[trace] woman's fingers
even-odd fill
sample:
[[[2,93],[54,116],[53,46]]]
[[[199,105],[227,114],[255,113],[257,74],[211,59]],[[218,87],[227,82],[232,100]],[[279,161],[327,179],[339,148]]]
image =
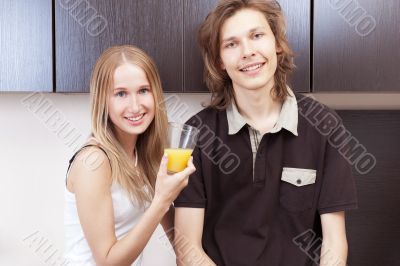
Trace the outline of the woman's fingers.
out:
[[[188,179],[191,174],[195,172],[196,169],[193,163],[193,157],[190,157],[189,161],[188,162],[187,167],[182,171],[178,173],[177,174],[181,180]]]
[[[166,154],[165,153],[162,157],[159,170],[158,174],[163,176],[167,175],[167,169],[168,159],[168,155]]]
[[[188,161],[187,166],[193,166],[193,157],[191,156]]]

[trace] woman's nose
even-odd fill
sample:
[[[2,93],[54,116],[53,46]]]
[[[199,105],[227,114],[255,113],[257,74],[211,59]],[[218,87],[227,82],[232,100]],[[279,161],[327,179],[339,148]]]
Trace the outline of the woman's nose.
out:
[[[129,105],[130,111],[133,113],[139,113],[140,109],[140,104],[139,99],[135,96],[137,95],[133,95],[131,98]]]

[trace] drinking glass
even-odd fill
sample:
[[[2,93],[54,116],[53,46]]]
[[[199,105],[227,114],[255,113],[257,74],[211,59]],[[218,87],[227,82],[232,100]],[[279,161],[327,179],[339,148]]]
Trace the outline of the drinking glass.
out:
[[[168,145],[164,152],[168,155],[168,160],[167,169],[169,174],[177,173],[185,169],[195,146],[199,132],[197,128],[189,125],[172,122],[169,122],[168,127]]]

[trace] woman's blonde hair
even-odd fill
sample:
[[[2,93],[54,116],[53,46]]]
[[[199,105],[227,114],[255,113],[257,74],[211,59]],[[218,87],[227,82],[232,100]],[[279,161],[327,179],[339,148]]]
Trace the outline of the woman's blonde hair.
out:
[[[134,46],[128,45],[115,46],[108,49],[99,57],[94,68],[90,82],[91,106],[92,135],[99,146],[105,150],[110,162],[112,173],[112,180],[120,184],[129,194],[132,200],[143,206],[146,202],[150,202],[154,194],[155,183],[160,161],[166,144],[165,133],[167,126],[167,118],[164,105],[162,88],[160,78],[154,61],[142,50]],[[155,115],[153,120],[144,133],[139,135],[136,144],[136,148],[139,160],[136,168],[122,147],[116,137],[112,122],[109,118],[108,109],[109,94],[113,85],[113,79],[116,68],[126,63],[133,64],[143,69],[150,84],[155,103]]]
[[[274,76],[275,85],[271,92],[272,96],[276,99],[282,101],[289,95],[287,88],[287,76],[295,67],[293,61],[294,54],[289,45],[286,35],[286,26],[284,16],[280,6],[278,2],[274,0],[220,0],[215,9],[209,14],[201,25],[198,34],[198,41],[201,51],[204,63],[204,79],[212,94],[212,98],[210,106],[219,109],[225,109],[231,102],[234,98],[234,93],[232,85],[232,81],[225,70],[220,67],[220,35],[221,29],[225,21],[243,9],[252,9],[263,13],[269,24],[276,40],[277,46],[281,48],[281,52],[278,53],[277,58],[278,63],[276,72]]]

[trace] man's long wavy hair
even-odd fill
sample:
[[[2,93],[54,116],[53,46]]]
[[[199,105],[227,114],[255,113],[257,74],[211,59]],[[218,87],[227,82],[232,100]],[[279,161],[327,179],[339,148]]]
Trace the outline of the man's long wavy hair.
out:
[[[147,202],[150,202],[154,194],[154,189],[160,161],[165,147],[166,141],[165,130],[167,127],[167,121],[160,78],[154,61],[142,50],[134,46],[128,45],[122,46],[115,46],[108,49],[99,57],[94,68],[90,84],[91,100],[91,119],[92,123],[91,130],[95,142],[105,150],[110,162],[112,174],[112,180],[120,184],[128,193],[133,201],[142,206]],[[139,135],[136,144],[136,148],[138,156],[138,165],[136,167],[121,145],[116,136],[113,124],[109,118],[108,109],[108,104],[109,98],[113,84],[113,79],[115,71],[118,67],[126,63],[133,64],[142,68],[145,73],[150,84],[155,103],[155,115],[153,120],[145,132]]]
[[[273,98],[280,101],[284,101],[289,94],[287,87],[287,76],[291,73],[295,66],[293,62],[294,53],[289,46],[286,34],[286,25],[284,15],[278,2],[274,0],[221,0],[214,10],[209,14],[201,25],[198,34],[198,40],[204,63],[204,80],[212,95],[210,107],[221,109],[225,109],[231,102],[234,98],[234,93],[231,80],[226,71],[221,68],[220,57],[220,31],[225,21],[241,9],[250,9],[262,12],[264,14],[275,37],[277,46],[281,48],[281,52],[278,53],[277,58],[278,63],[274,78],[274,87],[271,92]]]

